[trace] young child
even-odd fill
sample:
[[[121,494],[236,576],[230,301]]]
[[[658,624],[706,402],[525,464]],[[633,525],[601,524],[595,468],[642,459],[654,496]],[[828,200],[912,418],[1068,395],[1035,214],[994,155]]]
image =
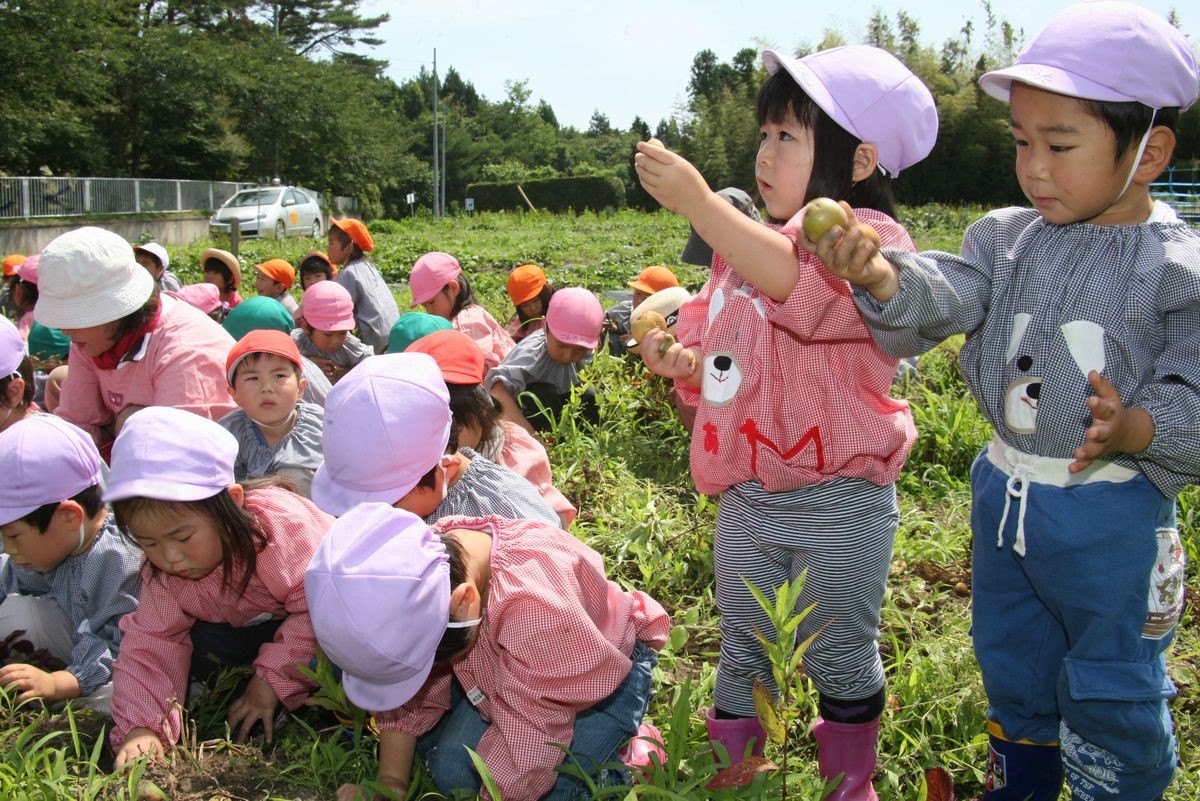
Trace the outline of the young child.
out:
[[[331,264],[328,257],[324,252],[312,251],[304,255],[299,266],[299,275],[301,283],[301,290],[306,291],[311,285],[324,280],[332,281],[336,279],[338,272],[337,268]]]
[[[414,312],[410,311],[401,315],[390,331],[387,350],[388,353],[399,353],[404,351],[415,341],[433,332],[447,330],[453,330],[453,326],[449,321],[442,317],[421,312]]]
[[[295,710],[305,700],[313,687],[294,667],[309,664],[317,649],[303,589],[303,570],[332,521],[309,501],[277,486],[243,486],[235,482],[233,470],[238,451],[236,438],[212,421],[174,409],[153,406],[133,414],[116,442],[105,500],[111,503],[122,532],[144,552],[141,605],[121,620],[122,648],[114,667],[112,744],[117,767],[140,756],[160,754],[180,736],[181,712],[190,678],[208,680],[222,667],[252,665],[255,673],[229,711],[229,728],[240,742],[261,722],[267,743],[272,741],[278,703]]]
[[[376,503],[361,505],[337,521],[311,561],[304,581],[321,649],[342,668],[344,689],[350,701],[373,712],[381,730],[378,780],[405,797],[415,754],[424,760],[437,789],[449,796],[464,788],[476,794],[482,784],[464,745],[479,753],[504,799],[587,798],[584,782],[557,769],[565,758],[589,773],[618,759],[618,747],[637,734],[653,691],[652,671],[669,631],[670,619],[659,603],[641,591],[628,591],[606,577],[601,556],[570,534],[546,523],[496,518],[447,518],[430,529],[412,514]],[[353,797],[357,787],[340,789],[339,798]]]
[[[34,312],[39,295],[38,289],[40,253],[28,257],[16,267],[16,274],[17,278],[12,287],[12,298],[17,311],[16,323],[22,337],[27,339],[35,318]]]
[[[256,330],[247,334],[231,349],[226,364],[231,396],[240,408],[219,420],[220,425],[234,435],[238,442],[238,453],[234,468],[235,479],[241,481],[266,475],[279,475],[293,482],[302,496],[309,497],[312,477],[322,460],[322,407],[299,400],[306,388],[300,351],[288,335],[276,330]]]
[[[295,280],[295,268],[284,259],[274,258],[253,266],[256,273],[255,290],[258,295],[275,299],[291,314],[295,315],[299,309],[296,300],[288,293]]]
[[[290,335],[294,324],[292,316],[275,300],[255,295],[230,311],[222,326],[236,342],[251,332],[259,330],[274,330]],[[332,385],[325,371],[313,361],[301,356],[302,372],[306,385],[303,391],[303,401],[323,407]]]
[[[1176,524],[1175,496],[1200,476],[1200,361],[1200,237],[1148,190],[1171,160],[1179,113],[1197,100],[1197,64],[1189,44],[1177,29],[1145,8],[1121,1],[1072,4],[1049,21],[1009,67],[981,76],[983,91],[1010,104],[1017,178],[1032,207],[995,210],[967,229],[960,254],[880,252],[856,233],[824,236],[815,248],[833,272],[855,284],[854,297],[877,342],[891,354],[917,354],[956,332],[968,334],[960,355],[962,373],[997,435],[972,466],[973,638],[989,703],[988,801],[1056,799],[1065,773],[1074,799],[1160,799],[1175,769],[1176,755],[1167,701],[1175,692],[1164,662],[1183,604],[1184,553]]]
[[[801,213],[809,199],[824,195],[851,202],[888,247],[913,250],[913,242],[895,217],[890,185],[897,175],[929,153],[936,137],[937,117],[932,97],[922,82],[889,53],[871,46],[847,46],[796,59],[768,50],[762,58],[770,75],[758,93],[757,112],[762,138],[755,165],[759,189],[774,225],[757,224],[710,190],[694,167],[674,153],[640,142],[635,164],[644,187],[665,206],[684,215],[716,252],[709,281],[694,300],[681,308],[677,342],[660,355],[665,332],[651,331],[641,342],[640,354],[651,371],[674,379],[682,401],[698,408],[691,446],[691,468],[698,491],[722,495],[716,528],[715,571],[722,640],[709,733],[737,761],[751,738],[760,753],[763,735],[751,696],[756,677],[774,689],[771,669],[755,634],[771,626],[742,579],[767,593],[808,570],[799,609],[816,604],[795,638],[819,635],[805,654],[805,671],[819,690],[817,737],[820,776],[842,779],[828,799],[874,799],[871,781],[881,714],[885,704],[884,673],[877,645],[881,607],[898,519],[895,482],[916,435],[908,405],[888,396],[897,361],[875,345],[855,306],[848,286],[795,244]]]
[[[410,287],[412,295],[412,307],[423,306],[426,312],[448,319],[455,328],[471,337],[484,353],[487,367],[494,367],[501,363],[514,346],[513,340],[485,308],[476,302],[469,282],[457,260],[450,254],[442,252],[429,252],[416,261],[410,275]]]
[[[220,291],[221,301],[231,309],[241,303],[242,299],[238,291],[241,278],[239,262],[233,254],[222,249],[210,248],[201,252],[200,263],[204,282],[216,285]]]
[[[183,286],[182,281],[168,269],[170,262],[169,254],[164,246],[156,242],[149,242],[142,245],[138,245],[133,248],[137,262],[145,268],[156,282],[161,291],[178,292]]]
[[[506,287],[507,293],[515,309],[515,313],[505,326],[506,331],[516,343],[532,332],[542,328],[547,307],[555,288],[548,280],[542,268],[535,264],[524,264],[513,268],[508,277]]]
[[[478,455],[490,462],[506,467],[530,482],[558,515],[560,525],[566,529],[576,516],[576,509],[553,484],[551,469],[545,447],[532,435],[519,426],[502,418],[499,405],[482,385],[485,372],[483,355],[476,344],[465,334],[452,330],[432,333],[417,340],[408,347],[408,352],[427,353],[436,360],[446,383],[452,417],[451,439],[457,443],[459,450],[471,457]]]
[[[218,323],[223,323],[227,317],[229,310],[229,306],[221,301],[219,288],[212,283],[203,283],[184,286],[172,294],[199,310]]]
[[[137,607],[140,582],[141,553],[122,538],[101,499],[101,458],[87,433],[52,415],[37,415],[0,433],[0,518],[4,554],[0,561],[0,639],[22,629],[35,649],[44,649],[67,667],[52,673],[30,664],[14,662],[0,669],[0,683],[21,702],[35,697],[50,702],[78,699],[79,704],[107,715],[112,693],[112,664],[120,645],[119,619]]]
[[[389,331],[399,316],[399,311],[393,294],[377,268],[364,254],[374,249],[373,239],[362,221],[351,219],[333,219],[328,232],[328,259],[333,267],[334,279],[349,292],[354,305],[354,313],[360,338],[378,354],[384,352]]]
[[[447,389],[437,363],[423,352],[374,356],[350,371],[331,392],[326,405],[324,424],[324,461],[313,479],[313,500],[330,514],[342,515],[358,503],[382,501],[432,521],[452,514],[495,515],[513,519],[537,519],[557,524],[559,518],[530,483],[508,469],[487,461],[471,451],[459,452],[451,436],[451,414]]]
[[[532,333],[520,342],[500,365],[489,369],[484,384],[500,404],[505,417],[530,432],[550,429],[550,419],[541,411],[538,401],[545,407],[551,418],[556,417],[570,397],[572,387],[579,383],[578,370],[590,363],[593,351],[597,347],[603,319],[603,309],[594,295],[584,288],[573,287],[557,290],[548,305],[545,328]],[[598,420],[594,400],[589,389],[584,396],[584,416],[593,422]],[[523,393],[529,393],[537,398],[522,397]]]
[[[35,390],[32,362],[27,354],[26,345],[15,325],[6,318],[0,317],[0,383],[0,402],[4,415],[0,420],[0,433],[37,412],[33,401]]]
[[[12,297],[12,289],[18,279],[16,268],[26,259],[25,254],[13,253],[4,257],[2,264],[3,271],[2,282],[0,286],[0,314],[11,319],[15,320],[18,314],[18,310]]]
[[[301,354],[308,358],[323,371],[331,383],[335,383],[350,369],[369,356],[374,355],[374,351],[350,332],[354,327],[353,303],[348,292],[336,282],[322,281],[305,290],[302,300],[302,314],[299,319],[299,327],[290,333]]]
[[[630,338],[630,326],[632,313],[651,295],[668,288],[679,286],[677,278],[669,268],[661,265],[651,265],[640,272],[636,278],[626,283],[633,291],[633,299],[617,303],[605,313],[604,328],[607,336],[610,353],[615,356],[621,356],[626,350],[625,341]]]

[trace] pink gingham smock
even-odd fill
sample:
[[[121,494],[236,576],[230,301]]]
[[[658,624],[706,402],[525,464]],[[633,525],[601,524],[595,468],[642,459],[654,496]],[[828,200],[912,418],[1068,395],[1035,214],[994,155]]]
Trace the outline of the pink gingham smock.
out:
[[[542,497],[559,516],[565,528],[576,518],[577,511],[573,504],[552,484],[552,472],[545,447],[534,436],[512,421],[503,418],[500,423],[503,433],[503,442],[495,461],[522,476],[537,488]]]
[[[884,353],[875,343],[854,302],[848,282],[830,273],[816,257],[798,248],[799,281],[785,302],[776,302],[745,281],[717,254],[709,280],[698,295],[681,309],[676,331],[681,343],[700,352],[701,390],[677,380],[676,389],[683,403],[698,408],[689,452],[693,478],[698,491],[715,494],[744,481],[757,480],[771,493],[839,478],[862,478],[882,486],[895,481],[917,434],[907,402],[889,397],[898,360]],[[877,230],[884,247],[915,251],[914,243],[901,225],[878,211],[863,208],[854,213]],[[800,214],[784,225],[775,227],[794,241],[801,218]]]
[[[501,363],[515,344],[512,338],[485,308],[477,303],[473,303],[464,307],[451,321],[455,329],[471,337],[483,352],[485,359],[485,368],[490,370]]]
[[[553,785],[564,752],[549,743],[571,743],[576,714],[607,698],[624,681],[631,668],[630,654],[638,640],[657,650],[664,645],[671,625],[668,615],[658,602],[641,591],[627,591],[606,578],[601,557],[578,539],[550,525],[534,521],[453,517],[440,519],[434,527],[440,533],[459,527],[490,532],[493,540],[486,610],[473,648],[453,664],[453,672],[465,690],[478,689],[484,696],[476,708],[490,725],[479,742],[477,752],[483,758],[505,801],[539,800]],[[397,730],[418,736],[430,730],[450,707],[451,672],[437,668],[415,697],[397,709],[375,714],[381,730]]]
[[[69,354],[69,375],[62,388],[60,403],[54,413],[90,433],[99,445],[104,443],[101,428],[112,424],[119,413],[129,405],[174,407],[217,420],[237,408],[229,394],[224,362],[235,341],[224,329],[202,312],[170,295],[161,294],[161,320],[140,350],[136,348],[113,370],[101,370],[77,345],[71,344]]]
[[[166,745],[178,741],[181,715],[171,702],[186,699],[192,647],[189,634],[195,620],[241,627],[265,617],[284,620],[271,643],[263,644],[253,664],[255,674],[265,680],[287,708],[296,709],[310,694],[312,686],[293,666],[299,664],[307,666],[317,649],[304,591],[303,576],[312,555],[334,520],[308,500],[279,487],[265,487],[246,492],[245,509],[257,519],[268,541],[257,555],[255,572],[244,592],[237,592],[237,576],[229,589],[222,588],[223,570],[219,567],[199,580],[152,572],[148,561],[142,564],[142,598],[136,611],[126,615],[119,624],[123,634],[119,655],[114,665],[111,743],[117,749],[131,729],[141,726],[155,732]]]

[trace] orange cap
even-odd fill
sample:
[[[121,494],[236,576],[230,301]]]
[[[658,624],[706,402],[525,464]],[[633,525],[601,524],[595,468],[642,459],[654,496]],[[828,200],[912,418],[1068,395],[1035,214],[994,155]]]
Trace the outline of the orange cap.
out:
[[[346,233],[351,239],[356,244],[365,252],[372,251],[374,246],[373,239],[366,226],[361,220],[346,218],[348,219],[331,219],[331,224]]]
[[[643,269],[636,279],[627,282],[627,286],[651,295],[666,288],[679,286],[678,280],[672,271],[665,266],[653,265]]]
[[[13,253],[7,256],[3,260],[3,276],[8,277],[16,274],[16,267],[22,263],[27,258],[22,254]]]
[[[298,369],[303,370],[303,362],[297,346],[288,333],[272,329],[256,329],[249,332],[236,342],[228,354],[226,364],[226,374],[229,386],[233,386],[237,367],[250,353],[268,353],[282,357],[296,365]]]
[[[523,264],[513,269],[510,273],[507,280],[507,292],[514,305],[518,306],[534,298],[540,293],[547,282],[546,276],[542,268],[534,264]]]
[[[278,258],[274,258],[259,264],[254,265],[254,270],[265,275],[288,289],[292,286],[295,280],[295,269],[288,261]]]
[[[411,353],[425,353],[433,357],[437,363],[446,383],[465,385],[482,384],[486,371],[484,354],[476,342],[469,336],[457,330],[440,330],[421,337],[409,344],[405,351]]]

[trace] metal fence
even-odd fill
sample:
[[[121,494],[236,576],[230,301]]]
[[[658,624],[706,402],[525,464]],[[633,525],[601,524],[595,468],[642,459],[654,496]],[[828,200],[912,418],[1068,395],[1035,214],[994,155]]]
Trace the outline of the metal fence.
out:
[[[155,212],[209,212],[218,208],[239,190],[260,185],[253,183],[215,181],[82,177],[0,177],[0,219],[25,219],[43,217],[62,217],[95,214],[133,214]],[[357,198],[334,197],[334,208],[345,213],[357,210]],[[305,189],[324,209],[327,203],[320,193]]]
[[[1159,180],[1151,185],[1152,196],[1173,206],[1179,216],[1193,225],[1200,225],[1200,168],[1183,168],[1169,167]]]

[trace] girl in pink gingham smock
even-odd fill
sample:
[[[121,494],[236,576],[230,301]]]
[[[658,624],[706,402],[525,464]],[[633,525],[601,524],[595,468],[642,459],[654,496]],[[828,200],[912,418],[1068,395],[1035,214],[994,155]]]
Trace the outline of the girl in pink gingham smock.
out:
[[[486,367],[490,369],[500,364],[516,344],[509,334],[482,305],[476,302],[470,284],[457,260],[450,253],[430,252],[421,257],[414,265],[410,277],[410,288],[413,296],[412,307],[421,305],[427,313],[440,316],[450,321],[455,328],[471,337],[484,353]]]
[[[294,666],[309,664],[317,650],[302,584],[307,562],[333,521],[306,499],[278,486],[244,488],[233,481],[238,441],[217,423],[176,409],[153,407],[133,414],[114,444],[112,470],[103,500],[111,502],[122,532],[142,548],[146,558],[142,572],[142,605],[121,620],[122,650],[114,666],[111,739],[117,767],[144,754],[161,753],[180,737],[181,713],[190,679],[206,679],[226,665],[253,665],[253,676],[229,709],[228,724],[240,742],[260,723],[270,743],[279,703],[293,710],[305,701],[313,686]]]
[[[710,279],[697,298],[682,308],[677,326],[679,342],[660,354],[664,332],[647,334],[640,351],[650,370],[675,379],[680,400],[697,408],[691,447],[692,475],[699,491],[722,494],[716,530],[715,569],[722,638],[713,709],[708,712],[709,734],[735,761],[764,744],[751,693],[756,679],[774,688],[770,664],[756,638],[758,630],[770,636],[770,625],[743,580],[767,593],[807,572],[799,608],[816,607],[796,633],[797,641],[819,635],[805,654],[805,670],[819,690],[819,719],[815,726],[821,776],[842,779],[830,797],[839,801],[874,800],[871,777],[885,690],[877,643],[881,604],[899,515],[894,484],[916,434],[907,404],[888,395],[898,361],[878,349],[859,314],[846,281],[834,278],[795,242],[806,202],[824,195],[851,203],[887,246],[912,251],[914,244],[896,219],[891,180],[930,151],[936,134],[937,114],[928,90],[894,57],[871,46],[851,46],[822,51],[798,60],[766,50],[763,61],[771,75],[757,96],[761,141],[756,161],[757,188],[775,225],[761,226],[711,192],[696,169],[674,153],[640,142],[635,163],[643,186],[665,206],[684,215],[715,252]]]

